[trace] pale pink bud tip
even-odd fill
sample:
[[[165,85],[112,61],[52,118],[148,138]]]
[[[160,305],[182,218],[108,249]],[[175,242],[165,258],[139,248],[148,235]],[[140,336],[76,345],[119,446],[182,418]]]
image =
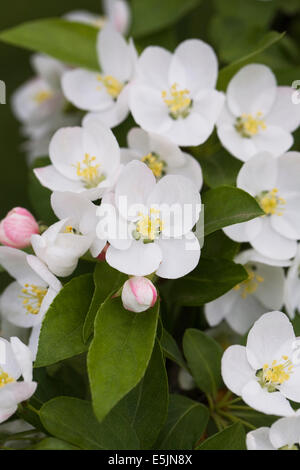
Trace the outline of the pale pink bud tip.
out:
[[[157,300],[157,292],[155,287],[153,283],[148,279],[144,277],[133,277],[124,283],[122,294],[122,300],[124,308],[130,311],[136,312],[138,313],[143,312],[154,306]]]
[[[38,224],[33,216],[29,211],[25,209],[20,207],[16,207],[10,211],[7,215],[0,223],[0,243],[7,246],[20,249],[24,248],[30,245],[31,235],[39,233],[39,228]]]

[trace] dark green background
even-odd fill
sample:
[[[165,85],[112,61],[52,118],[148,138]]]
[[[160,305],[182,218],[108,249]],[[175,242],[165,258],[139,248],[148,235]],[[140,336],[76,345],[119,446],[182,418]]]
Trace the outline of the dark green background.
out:
[[[22,139],[19,130],[19,125],[11,112],[10,99],[15,89],[33,75],[29,62],[30,54],[24,50],[0,44],[0,56],[1,60],[0,79],[5,81],[7,89],[7,105],[0,105],[0,127],[1,131],[0,146],[1,169],[0,174],[0,219],[13,207],[18,206],[30,207],[27,194],[27,169],[24,155],[20,150]],[[75,9],[87,9],[94,12],[100,12],[101,4],[100,0],[51,0],[51,2],[44,2],[40,0],[11,0],[7,2],[1,2],[0,31],[26,21],[46,17],[56,17]]]

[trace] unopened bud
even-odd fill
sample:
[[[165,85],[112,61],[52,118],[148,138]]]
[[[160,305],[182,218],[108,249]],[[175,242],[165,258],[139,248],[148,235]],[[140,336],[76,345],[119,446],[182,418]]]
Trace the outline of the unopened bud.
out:
[[[31,235],[39,233],[39,228],[38,224],[32,214],[28,210],[18,207],[11,210],[7,215],[0,223],[0,243],[7,246],[20,249],[24,248],[30,245]]]
[[[144,277],[133,277],[124,283],[122,294],[122,300],[124,308],[130,311],[139,313],[147,310],[155,305],[157,298],[157,292],[155,287],[153,283],[148,279]]]

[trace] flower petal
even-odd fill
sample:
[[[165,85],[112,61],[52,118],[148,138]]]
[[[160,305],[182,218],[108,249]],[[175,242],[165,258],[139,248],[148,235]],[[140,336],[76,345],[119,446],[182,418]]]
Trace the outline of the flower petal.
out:
[[[268,120],[272,125],[280,127],[290,133],[295,131],[299,127],[300,123],[300,108],[297,104],[293,103],[292,95],[296,92],[292,87],[281,86],[277,88],[276,98],[270,113],[268,117]]]
[[[154,243],[146,244],[140,241],[141,242],[133,242],[128,250],[118,250],[111,246],[108,249],[106,255],[106,260],[110,266],[128,275],[141,276],[145,276],[151,274],[157,270],[162,260],[162,254],[158,245]]]
[[[272,156],[272,155],[266,152],[259,152],[242,166],[237,178],[237,186],[246,191],[253,196],[257,196],[262,192],[266,190],[272,190],[277,185],[278,168],[277,161]]]
[[[266,427],[261,427],[257,429],[248,433],[247,434],[246,438],[247,450],[276,450],[276,449],[272,444],[270,440],[269,433],[270,435],[270,428]]]
[[[275,259],[288,259],[294,257],[297,249],[297,245],[296,240],[291,240],[281,235],[273,229],[269,216],[261,219],[262,223],[262,228],[258,235],[250,240],[252,245],[258,252],[267,257]]]
[[[200,246],[198,240],[191,231],[189,234],[181,239],[171,239],[167,240],[159,239],[158,244],[162,253],[162,261],[156,273],[160,277],[168,279],[176,279],[184,276],[193,270],[194,270],[198,263],[200,258]]]
[[[26,258],[27,254],[23,251],[8,247],[0,247],[0,263],[5,270],[13,277],[18,281],[20,285],[24,286],[26,284],[35,284],[41,286],[45,286],[46,284],[35,272],[29,265]]]
[[[155,46],[147,47],[141,55],[138,62],[138,82],[144,82],[145,85],[156,88],[161,96],[161,92],[168,89],[169,83],[168,79],[169,73],[169,68],[171,63],[172,55],[170,52],[163,48]]]
[[[10,341],[13,352],[17,360],[19,365],[25,382],[32,382],[32,358],[31,353],[29,347],[24,344],[16,337],[12,337]]]
[[[221,367],[222,375],[223,380],[227,388],[237,395],[241,395],[243,387],[252,380],[253,380],[255,376],[255,372],[250,366],[247,359],[246,352],[246,347],[238,345],[234,345],[226,349],[223,355]]]
[[[65,191],[80,192],[84,191],[83,185],[81,181],[74,181],[64,176],[58,171],[55,169],[54,165],[49,165],[44,167],[34,169],[34,173],[38,180],[43,186],[48,188],[52,191]]]
[[[256,410],[266,414],[281,416],[291,416],[295,413],[288,401],[280,392],[269,393],[259,385],[257,381],[253,380],[245,385],[242,391],[242,398],[248,405]]]
[[[203,184],[203,179],[202,170],[200,165],[198,161],[193,157],[186,153],[182,153],[185,158],[185,163],[181,166],[176,167],[168,166],[167,170],[167,174],[172,175],[180,175],[190,179],[195,185],[200,192]]]
[[[275,422],[271,427],[269,431],[269,437],[272,444],[274,448],[279,449],[285,446],[290,446],[295,444],[299,444],[300,440],[300,416],[293,416],[286,418],[282,418]]]

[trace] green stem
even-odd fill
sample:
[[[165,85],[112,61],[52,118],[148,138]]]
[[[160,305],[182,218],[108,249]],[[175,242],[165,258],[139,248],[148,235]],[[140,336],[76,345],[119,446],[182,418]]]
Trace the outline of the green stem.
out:
[[[238,410],[251,410],[251,408],[250,407],[245,405],[246,406],[240,405],[233,405],[229,404],[228,407],[229,409]]]
[[[228,418],[229,419],[234,423],[239,422],[242,424],[243,424],[248,428],[252,430],[254,430],[257,428],[248,422],[238,417],[232,415],[232,414],[224,412],[224,411],[219,410],[219,414],[223,416]]]
[[[40,414],[39,410],[38,410],[31,405],[30,403],[26,403],[26,405],[24,406],[28,407],[26,408],[30,410],[39,416]]]

